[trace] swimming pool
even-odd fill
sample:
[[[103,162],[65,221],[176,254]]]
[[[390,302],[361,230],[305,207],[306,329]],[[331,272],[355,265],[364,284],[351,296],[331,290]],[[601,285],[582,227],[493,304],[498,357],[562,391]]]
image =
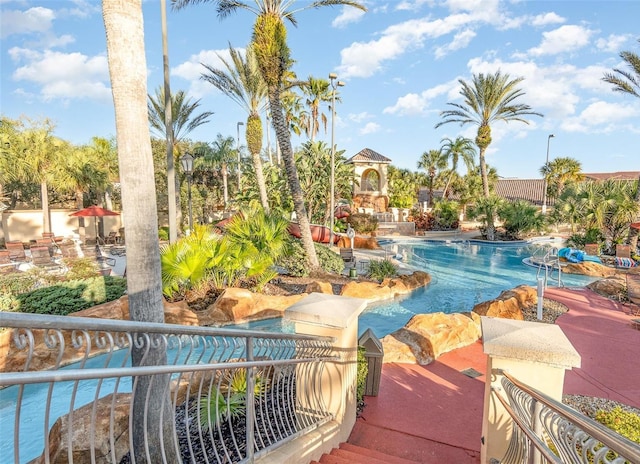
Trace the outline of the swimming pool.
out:
[[[403,256],[409,266],[429,273],[432,279],[429,285],[413,292],[404,298],[376,303],[369,306],[359,318],[359,333],[370,327],[378,337],[382,337],[402,327],[414,314],[439,312],[450,313],[471,311],[476,304],[495,298],[503,291],[524,284],[537,286],[537,269],[523,264],[522,260],[533,255],[540,247],[563,246],[547,241],[503,245],[497,245],[467,241],[439,241],[395,240],[383,243],[384,248],[392,254]],[[567,287],[582,287],[598,278],[576,275],[562,274],[562,282]]]
[[[522,260],[533,255],[543,244],[522,244],[515,246],[497,246],[471,242],[407,241],[398,240],[385,243],[384,247],[389,253],[406,256],[406,263],[413,268],[428,272],[432,279],[429,285],[413,292],[408,296],[370,305],[359,318],[359,334],[371,327],[378,337],[382,337],[400,328],[415,314],[438,312],[450,313],[471,311],[476,303],[496,298],[501,292],[523,284],[536,285],[536,269],[523,264]],[[46,401],[47,385],[30,385],[25,388],[21,426],[20,462],[27,462],[43,452],[43,412],[41,406]],[[12,430],[17,388],[11,387],[0,391],[0,429]],[[61,415],[68,413],[69,402],[62,399],[70,396],[73,382],[56,384],[53,395],[61,401],[52,402],[50,425]],[[293,331],[292,325],[281,319],[272,319],[234,326],[256,330]],[[83,382],[76,403],[77,407],[91,401],[95,392],[95,381]],[[0,434],[0,456],[13,456],[13,438],[11,433]],[[563,274],[562,280],[566,286],[583,286],[597,278]],[[129,365],[128,360],[121,359],[124,352],[114,354],[113,365]],[[105,393],[113,389],[114,380],[106,380],[100,390]],[[129,379],[123,379],[118,391],[129,391],[131,387]],[[95,358],[87,362],[87,367],[101,367],[102,360]]]

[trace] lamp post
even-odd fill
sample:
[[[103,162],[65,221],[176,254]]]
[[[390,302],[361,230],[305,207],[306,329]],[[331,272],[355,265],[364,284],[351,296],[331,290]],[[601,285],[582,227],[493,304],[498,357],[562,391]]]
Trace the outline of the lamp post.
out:
[[[242,122],[237,122],[237,144],[238,164],[238,168],[237,173],[238,179],[238,191],[240,191],[241,173],[241,163],[240,142],[240,126],[244,125],[244,123]]]
[[[334,140],[335,126],[335,100],[336,88],[338,87],[345,86],[343,82],[337,80],[337,74],[333,73],[329,74],[330,83],[332,90],[332,103],[331,108],[332,112],[331,133],[331,155],[330,178],[330,238],[329,243],[332,248],[334,245],[334,237],[335,201],[335,144]]]
[[[546,216],[547,208],[547,174],[545,174],[543,184],[543,193],[542,214]],[[548,167],[549,161],[549,155],[550,139],[554,137],[554,134],[549,134],[548,137],[546,156],[546,160],[545,167]]]
[[[192,207],[191,185],[192,181],[193,169],[193,164],[194,158],[190,153],[185,153],[180,159],[181,166],[184,172],[187,177],[188,185],[188,203],[189,225],[189,231],[191,231],[193,226]]]

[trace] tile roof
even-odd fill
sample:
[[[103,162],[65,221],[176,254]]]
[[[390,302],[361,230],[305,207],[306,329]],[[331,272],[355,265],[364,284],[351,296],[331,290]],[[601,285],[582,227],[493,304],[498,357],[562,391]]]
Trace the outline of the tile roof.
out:
[[[584,173],[585,179],[588,180],[637,180],[640,175],[640,171],[617,171],[619,172],[605,173]]]
[[[368,148],[365,148],[349,159],[346,163],[361,162],[389,163],[393,162],[392,160]]]
[[[495,191],[497,195],[510,201],[521,200],[525,200],[537,205],[542,205],[543,197],[544,179],[499,179],[496,185]],[[547,206],[553,206],[554,202],[554,198],[547,197]]]

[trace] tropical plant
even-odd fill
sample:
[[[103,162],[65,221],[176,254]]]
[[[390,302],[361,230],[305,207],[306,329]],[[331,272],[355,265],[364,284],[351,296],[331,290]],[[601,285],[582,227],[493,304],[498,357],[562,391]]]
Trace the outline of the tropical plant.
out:
[[[307,135],[313,143],[320,126],[320,119],[326,134],[328,120],[326,115],[320,111],[320,106],[322,102],[331,102],[333,93],[328,80],[320,78],[316,78],[309,76],[308,80],[302,83],[301,88],[306,98],[306,104],[310,109],[310,115],[306,129]],[[341,100],[336,94],[336,102]]]
[[[416,175],[407,169],[398,169],[393,166],[389,166],[387,177],[389,200],[389,207],[409,208],[413,207],[417,200],[419,186]]]
[[[287,39],[287,31],[284,23],[285,19],[296,25],[294,13],[302,10],[330,5],[344,5],[366,10],[364,6],[353,0],[318,0],[305,3],[297,10],[288,9],[294,4],[291,0],[263,0],[254,5],[240,1],[225,1],[209,0],[216,3],[218,16],[223,18],[240,9],[245,9],[257,15],[253,30],[251,46],[256,55],[259,69],[267,86],[270,113],[284,163],[296,215],[300,226],[302,242],[311,268],[318,268],[319,264],[312,238],[302,190],[301,190],[287,123],[281,102],[281,95],[284,89],[285,77],[292,64]],[[174,7],[178,9],[191,4],[200,3],[208,0],[173,0]]]
[[[371,233],[376,231],[378,226],[378,220],[370,214],[364,213],[352,213],[347,219],[347,221],[355,231],[356,233],[363,234]]]
[[[507,238],[513,240],[519,240],[534,231],[539,233],[544,229],[545,223],[545,216],[539,212],[537,208],[529,202],[524,200],[519,200],[511,202],[504,202],[498,209],[498,216],[502,219],[505,232]]]
[[[262,122],[259,114],[264,111],[266,104],[267,87],[260,73],[254,51],[250,46],[246,51],[244,59],[238,50],[229,47],[230,62],[226,61],[219,53],[218,56],[224,65],[224,69],[203,64],[207,72],[201,74],[202,79],[212,84],[225,95],[242,107],[248,114],[245,135],[247,146],[251,155],[254,173],[262,206],[268,212],[269,206],[262,162],[260,155],[262,148]],[[239,185],[237,190],[241,190]]]
[[[637,54],[630,51],[622,51],[619,56],[628,66],[631,70],[627,70],[616,68],[613,69],[613,73],[606,73],[602,79],[604,81],[612,85],[614,91],[622,92],[640,98],[640,56]],[[637,40],[640,44],[640,39]]]
[[[225,138],[222,134],[218,134],[216,140],[211,144],[201,143],[196,145],[194,149],[194,154],[197,155],[194,161],[194,168],[196,169],[201,165],[219,167],[222,175],[223,185],[223,199],[225,210],[229,201],[228,184],[229,166],[235,163],[237,153],[234,147],[235,140],[230,136]]]
[[[489,239],[489,227],[494,228],[494,219],[496,216],[504,200],[496,195],[491,195],[488,197],[484,197],[477,199],[475,204],[469,209],[469,215],[472,219],[476,219],[481,222],[481,226],[480,230],[483,236],[489,240],[493,240],[495,237],[495,230],[493,229],[491,237]]]
[[[434,197],[433,193],[436,186],[436,183],[438,171],[446,168],[447,162],[446,158],[442,156],[441,150],[431,150],[422,154],[420,159],[417,164],[418,169],[424,169],[427,173],[428,177],[429,201],[429,206],[432,207],[434,203]]]
[[[451,171],[443,191],[443,198],[447,198],[447,193],[452,180],[457,170],[458,165],[460,161],[464,162],[468,173],[473,171],[475,167],[474,162],[476,151],[471,140],[464,137],[460,136],[453,140],[449,138],[444,138],[440,141],[443,145],[440,150],[443,156],[447,161],[447,165],[451,160]]]
[[[541,175],[546,179],[547,185],[547,194],[553,198],[558,198],[567,186],[584,180],[584,176],[581,171],[581,163],[576,159],[569,157],[558,157],[543,166],[540,170]]]
[[[440,200],[434,205],[433,212],[435,221],[433,227],[441,229],[457,229],[459,225],[459,218],[460,206],[458,202],[449,200]]]
[[[436,128],[448,123],[471,124],[478,126],[475,142],[479,149],[479,161],[484,195],[487,199],[490,194],[485,155],[488,147],[492,143],[491,130],[491,124],[500,121],[508,122],[517,121],[529,124],[524,116],[542,116],[542,114],[532,111],[529,105],[514,102],[525,94],[518,86],[524,78],[511,79],[509,75],[498,71],[493,74],[474,74],[471,85],[460,78],[459,82],[462,87],[460,94],[464,99],[464,104],[454,103],[447,103],[455,109],[444,110],[440,113],[444,120],[436,124]],[[493,215],[486,217],[488,239],[493,241],[495,228]]]
[[[300,241],[301,240],[289,237],[289,247],[290,253],[278,259],[277,265],[285,269],[289,275],[297,277],[306,277],[311,274],[311,270],[308,266],[304,254],[304,250]],[[315,243],[316,252],[320,263],[320,266],[324,272],[338,274],[342,272],[344,268],[344,263],[341,257],[336,253],[320,243]]]
[[[143,19],[141,2],[122,2],[118,0],[102,0],[102,10],[106,33],[107,55],[114,104],[123,209],[122,216],[127,228],[127,251],[129,315],[133,321],[164,322],[160,258],[156,235],[158,222],[153,160],[151,149],[147,105],[147,68],[145,56]],[[135,395],[131,409],[132,455],[139,462],[179,462],[179,457],[171,434],[165,431],[172,430],[174,423],[174,412],[167,387],[171,378],[168,374],[137,378],[137,386],[148,395]],[[138,366],[143,362],[148,366],[167,364],[166,345],[153,339],[147,344],[132,344],[132,366]]]
[[[389,260],[387,259],[381,260],[370,260],[367,276],[380,282],[386,278],[393,277],[397,276],[398,272],[398,267]]]

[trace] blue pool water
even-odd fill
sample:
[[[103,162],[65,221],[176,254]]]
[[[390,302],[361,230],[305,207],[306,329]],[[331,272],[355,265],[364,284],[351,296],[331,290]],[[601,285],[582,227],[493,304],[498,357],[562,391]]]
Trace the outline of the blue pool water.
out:
[[[370,305],[359,318],[359,333],[370,327],[379,338],[400,328],[415,314],[437,312],[453,313],[471,311],[475,304],[497,297],[501,292],[521,284],[536,285],[536,269],[522,264],[522,260],[534,254],[540,245],[506,246],[483,245],[466,242],[440,242],[394,241],[384,246],[390,253],[406,255],[406,264],[430,274],[432,279],[429,285],[405,297]],[[47,402],[48,385],[28,385],[25,390],[21,415],[20,442],[20,462],[27,462],[41,454],[44,446],[44,416],[43,405]],[[17,388],[0,389],[0,431],[0,462],[13,462],[13,428]],[[53,398],[49,421],[50,427],[59,416],[69,413],[73,382],[58,383],[51,394]],[[94,400],[97,381],[82,381],[79,385],[74,409]],[[292,327],[278,319],[274,319],[235,326],[241,328],[282,331],[291,331]],[[584,286],[595,278],[562,274],[562,281],[567,286]],[[104,396],[113,390],[115,379],[102,382],[99,396]],[[122,353],[115,353],[110,365],[115,366],[129,365],[128,360],[122,359]],[[98,357],[88,361],[86,367],[102,367],[105,361]],[[130,379],[123,379],[118,388],[119,392],[131,391]]]
[[[413,292],[408,296],[390,302],[386,301],[370,305],[359,318],[359,329],[360,333],[370,327],[378,337],[382,337],[402,327],[414,314],[439,312],[450,313],[471,311],[477,303],[493,299],[503,291],[524,284],[537,286],[537,269],[523,264],[522,260],[531,256],[543,246],[551,246],[547,243],[500,246],[469,242],[413,241],[394,241],[384,246],[391,253],[406,256],[406,262],[411,266],[429,273],[432,279],[430,284],[424,288]],[[580,287],[592,282],[595,278],[577,275],[562,274],[562,282],[567,287]],[[558,285],[555,281],[549,285]]]

